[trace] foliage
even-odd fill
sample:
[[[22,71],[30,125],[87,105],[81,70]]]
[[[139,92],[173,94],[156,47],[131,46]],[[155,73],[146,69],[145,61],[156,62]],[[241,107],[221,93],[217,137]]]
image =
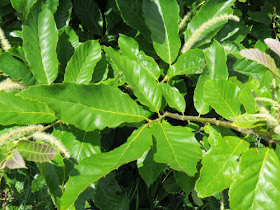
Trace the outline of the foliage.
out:
[[[280,184],[278,178],[280,171],[280,82],[279,63],[280,59],[279,40],[280,25],[276,1],[264,1],[202,0],[105,0],[0,0],[0,39],[1,43],[0,58],[0,140],[1,208],[6,209],[127,209],[226,209],[279,209]]]

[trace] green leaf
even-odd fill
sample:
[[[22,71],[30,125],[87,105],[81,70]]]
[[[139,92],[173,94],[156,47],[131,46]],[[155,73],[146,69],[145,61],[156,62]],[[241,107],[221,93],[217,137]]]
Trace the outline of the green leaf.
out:
[[[106,53],[109,55],[119,72],[123,72],[125,76],[126,81],[132,88],[136,97],[137,97],[142,104],[147,106],[153,111],[159,112],[161,106],[162,100],[162,94],[159,86],[155,79],[144,69],[143,65],[141,65],[137,62],[133,60],[129,59],[129,57],[122,55],[115,51],[111,48],[105,48]]]
[[[220,192],[230,186],[233,180],[235,174],[237,170],[238,160],[239,156],[246,151],[249,147],[249,143],[237,137],[228,136],[221,139],[214,145],[210,149],[205,155],[202,160],[203,167],[202,167],[200,172],[200,176],[196,184],[195,189],[197,192],[199,197],[205,197],[213,195],[215,193]]]
[[[237,116],[234,120],[232,124],[234,126],[242,128],[254,128],[256,127],[265,125],[265,123],[258,123],[263,120],[259,119],[258,119],[249,114],[245,113],[245,114]]]
[[[199,49],[193,49],[188,51],[185,53],[181,54],[175,64],[173,64],[168,70],[168,74],[167,72],[168,78],[169,80],[174,77],[178,75],[186,75],[186,76],[194,74],[198,74],[202,73],[204,66],[205,63],[203,51]]]
[[[192,176],[197,172],[196,166],[198,161],[202,158],[202,152],[200,148],[200,145],[195,138],[194,135],[188,128],[179,126],[173,126],[168,123],[164,121],[163,123],[152,123],[151,126],[152,133],[156,140],[157,144],[157,151],[154,156],[154,161],[162,163],[166,163],[172,168],[176,170],[183,171]]]
[[[280,78],[280,74],[275,63],[274,59],[270,57],[271,56],[267,54],[263,52],[262,52],[258,49],[243,49],[245,50],[241,50],[240,53],[242,56],[250,60],[252,60],[266,67],[267,68],[274,74],[279,78]]]
[[[30,71],[25,64],[12,56],[8,53],[4,53],[0,55],[0,67],[1,71],[8,75],[14,79],[19,80],[23,80],[24,83],[28,85],[33,85],[36,81],[33,77],[32,73]]]
[[[25,99],[19,96],[17,96],[15,91],[11,92],[0,91],[0,96],[1,100],[0,107],[0,115],[1,113],[0,123],[4,125],[8,125],[15,124],[22,125],[42,123],[49,123],[55,121],[56,118],[54,112],[45,104],[36,101],[32,101],[28,99]]]
[[[241,104],[238,99],[238,94],[239,96],[240,89],[232,83],[228,81],[220,79],[215,79],[217,80],[209,80],[205,83],[204,90],[204,94],[206,103],[207,103],[214,108],[216,112],[228,120],[234,120],[234,118],[241,114],[241,112],[240,108]]]
[[[251,80],[251,81],[245,84],[242,89],[239,95],[239,100],[243,105],[245,108],[247,113],[252,114],[256,113],[258,111],[257,104],[256,104],[254,95],[252,94],[252,90],[253,90],[259,87],[259,82],[256,80]]]
[[[91,132],[85,132],[73,127],[71,127],[65,131],[55,130],[52,134],[59,139],[60,139],[64,146],[66,147],[70,154],[71,158],[73,158],[79,162],[84,159],[91,156],[91,155],[96,154],[101,152],[101,136],[98,130]]]
[[[61,209],[63,210],[66,209],[74,203],[80,193],[86,189],[88,185],[97,181],[102,177],[106,175],[113,170],[118,168],[122,165],[130,162],[136,160],[142,156],[144,152],[148,150],[152,143],[152,138],[149,128],[142,127],[137,130],[133,132],[131,136],[128,139],[126,143],[115,149],[110,151],[111,152],[97,154],[83,160],[80,163],[73,171],[73,172],[65,186],[65,191],[62,197]]]
[[[94,197],[94,202],[97,207],[101,209],[113,210],[114,209],[129,209],[125,204],[125,200],[124,196],[121,196],[122,189],[121,188],[116,180],[114,175],[111,173],[104,177],[102,178],[97,182]]]
[[[99,85],[92,84],[88,85],[69,83],[62,84],[55,84],[51,86],[43,85],[32,87],[20,93],[21,96],[47,103],[54,111],[57,117],[63,121],[63,122],[73,124],[79,128],[87,131],[91,131],[97,129],[101,130],[108,126],[109,127],[115,127],[124,122],[139,122],[145,120],[149,113],[150,112],[145,111],[134,101],[126,94],[122,93],[119,89],[101,84]],[[77,113],[74,116],[73,113]]]
[[[20,141],[19,141],[17,146],[17,150],[22,156],[24,158],[29,161],[40,162],[48,161],[53,159],[56,155],[56,150],[52,147],[48,145],[39,143],[37,143],[30,141],[22,140]]]
[[[230,202],[230,207],[233,209],[278,209],[280,205],[280,200],[278,199],[280,195],[280,181],[278,175],[280,172],[280,163],[279,159],[273,149],[265,148],[251,148],[241,157],[236,177],[230,188],[229,192]]]
[[[186,103],[184,98],[176,87],[171,87],[169,84],[163,83],[158,84],[160,85],[162,92],[169,106],[173,108],[182,113],[184,113],[184,112],[186,108]]]
[[[205,133],[209,134],[208,141],[211,146],[212,146],[216,145],[219,141],[222,141],[222,135],[220,129],[219,131],[219,127],[212,125],[208,125],[204,126],[204,129]]]
[[[102,19],[102,15],[96,2],[97,1],[87,0],[74,0],[74,6],[75,10],[74,10],[76,15],[80,21],[82,25],[83,26],[88,30],[94,34],[97,35],[102,35],[103,33],[102,24],[103,20]]]
[[[213,79],[215,78],[220,79],[227,79],[228,77],[227,61],[227,57],[223,47],[218,42],[214,40],[213,44],[208,48],[206,49],[205,53],[205,57],[207,65],[207,70],[208,68],[210,78]]]
[[[144,21],[142,9],[142,2],[133,0],[116,0],[116,4],[121,14],[123,21],[133,28],[138,30],[146,36],[150,36],[150,32],[146,25]]]
[[[154,161],[154,154],[156,153],[156,149],[154,145],[152,148],[144,153],[142,157],[137,160],[137,163],[138,171],[142,178],[145,182],[149,188],[154,182],[155,182],[158,177],[163,171],[166,167],[166,164],[158,163]]]
[[[46,0],[45,5],[46,3],[46,5],[53,14],[55,14],[57,10],[57,8],[59,4],[59,0]]]
[[[60,199],[62,195],[62,186],[65,180],[65,166],[63,161],[63,157],[58,153],[52,161],[45,162],[41,163],[37,163],[39,169],[41,174],[44,178],[50,194],[54,203],[58,209],[60,205]]]
[[[146,55],[143,51],[139,51],[139,46],[138,44],[133,38],[120,34],[118,40],[119,46],[123,54],[136,61],[142,66],[145,71],[146,71],[156,80],[159,78],[160,74],[160,69],[158,65],[154,59]]]
[[[72,12],[72,6],[73,8],[72,1],[70,0],[62,0],[59,4],[59,5],[55,14],[55,21],[58,29],[60,29],[64,27],[69,25],[70,19]]]
[[[207,3],[202,6],[196,14],[195,17],[193,17],[188,25],[185,35],[185,42],[187,42],[196,31],[208,20],[223,14],[231,14],[232,12],[233,0],[208,0]],[[196,38],[198,41],[196,45],[194,46],[199,46],[206,43],[209,43],[221,27],[223,25],[228,21],[221,21],[204,30],[199,33],[199,35],[198,40],[196,36]]]
[[[146,25],[148,26],[152,34],[151,37],[153,41],[153,45],[156,52],[163,61],[170,64],[175,60],[178,54],[181,44],[180,39],[178,35],[179,29],[178,25],[179,17],[179,9],[176,0],[144,0],[143,5],[143,12]]]
[[[186,173],[182,172],[175,171],[174,173],[174,177],[176,181],[176,184],[180,186],[180,188],[184,191],[186,195],[188,195],[191,193],[194,188],[197,177],[196,176],[194,177],[188,176]]]
[[[68,63],[66,68],[65,71],[64,81],[69,82],[75,82],[81,84],[86,84],[90,82],[91,81],[94,68],[99,60],[101,59],[101,47],[98,41],[96,40],[91,40],[82,44],[78,47],[77,48],[74,54]]]
[[[56,46],[58,39],[58,35],[54,18],[50,10],[44,4],[39,1],[38,3],[34,4],[29,13],[23,26],[23,49],[25,53],[26,59],[30,65],[30,69],[34,76],[40,83],[45,84],[51,84],[56,78],[58,74],[58,61],[56,55]]]
[[[29,11],[33,4],[37,2],[39,0],[11,0],[11,5],[12,3],[13,8],[22,13],[25,15],[27,15]]]
[[[233,70],[246,75],[249,76],[250,76],[254,79],[259,81],[263,75],[267,70],[265,67],[255,62],[247,60],[238,60],[234,63],[233,68]]]

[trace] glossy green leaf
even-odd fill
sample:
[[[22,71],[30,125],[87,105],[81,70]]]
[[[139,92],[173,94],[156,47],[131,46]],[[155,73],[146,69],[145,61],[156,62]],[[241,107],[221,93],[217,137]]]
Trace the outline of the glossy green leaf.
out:
[[[73,5],[71,0],[63,0],[61,1],[60,1],[59,5],[55,14],[55,21],[58,29],[60,29],[69,25],[70,19],[72,13],[72,9]]]
[[[42,123],[49,123],[55,121],[56,118],[54,112],[45,104],[36,101],[32,101],[28,99],[25,99],[21,97],[16,95],[17,92],[10,92],[0,91],[0,123],[4,125],[8,125],[15,124],[22,125]]]
[[[192,176],[197,172],[196,166],[198,161],[202,158],[202,152],[200,148],[200,145],[195,138],[194,135],[188,128],[179,126],[173,126],[168,123],[164,121],[163,123],[151,123],[152,134],[155,138],[157,143],[157,151],[154,156],[155,162],[166,163],[172,168],[176,170],[183,171]]]
[[[22,62],[18,60],[9,54],[8,53],[4,53],[0,55],[0,67],[1,71],[8,75],[12,78],[18,80],[23,80],[24,83],[28,85],[33,85],[36,81],[33,77],[32,73],[30,71],[26,65]]]
[[[39,0],[11,0],[11,3],[13,7],[14,8],[18,11],[24,14],[25,15],[27,15],[29,11],[33,4],[37,2]]]
[[[182,113],[184,113],[184,112],[186,108],[186,102],[184,98],[177,88],[176,87],[172,87],[168,84],[166,83],[162,83],[158,84],[160,85],[162,92],[169,106],[173,108]]]
[[[64,146],[66,147],[70,154],[71,158],[73,158],[79,162],[83,159],[84,159],[91,156],[91,155],[96,154],[101,152],[101,136],[98,130],[91,132],[85,132],[73,127],[70,128],[65,131],[55,130],[52,134],[59,139],[60,139]]]
[[[175,64],[174,64],[169,68],[167,73],[169,80],[174,77],[178,75],[186,75],[186,76],[194,74],[198,74],[202,73],[204,66],[205,63],[203,51],[199,49],[192,49],[194,50],[190,50],[185,53],[181,54]]]
[[[186,173],[182,172],[175,171],[174,173],[174,177],[176,181],[176,184],[180,186],[180,188],[184,191],[186,195],[189,195],[190,193],[194,188],[197,177],[196,176],[192,177],[187,175]]]
[[[250,60],[252,60],[264,66],[269,69],[272,73],[276,75],[280,78],[280,74],[275,63],[274,59],[270,57],[271,56],[267,54],[263,52],[262,52],[258,49],[243,49],[245,50],[241,50],[240,53],[242,56]]]
[[[260,119],[258,119],[253,116],[249,114],[245,113],[245,114],[237,116],[234,120],[232,124],[234,126],[242,128],[254,128],[260,126],[265,125],[265,123],[258,123],[262,120]]]
[[[53,159],[56,155],[56,150],[52,147],[48,145],[39,143],[37,143],[30,141],[22,140],[20,141],[19,141],[17,146],[17,150],[22,156],[24,158],[29,161],[40,162],[48,161]]]
[[[240,89],[232,83],[228,81],[220,79],[219,80],[215,79],[217,80],[209,80],[205,83],[204,90],[205,101],[214,108],[216,112],[228,120],[234,120],[234,118],[241,114],[241,112],[240,108],[241,104],[238,99],[238,94],[239,96]]]
[[[205,53],[205,57],[207,65],[207,70],[208,68],[210,78],[215,79],[213,78],[222,79],[226,79],[228,78],[227,61],[227,57],[223,47],[216,41],[214,41],[212,45],[208,48],[206,49]]]
[[[255,62],[247,60],[238,60],[234,63],[233,68],[233,70],[251,77],[256,80],[260,80],[262,76],[267,70],[265,67]]]
[[[83,26],[88,30],[94,34],[97,35],[101,35],[103,34],[102,21],[103,23],[102,16],[102,15],[96,2],[97,1],[87,0],[74,0],[74,6],[75,10],[74,10],[76,15],[80,21],[82,25]]]
[[[156,80],[159,78],[160,74],[160,70],[158,65],[155,60],[151,57],[147,56],[143,51],[139,51],[139,46],[137,42],[134,39],[121,34],[120,33],[118,41],[119,45],[119,46],[123,54],[136,61],[142,66],[145,71],[146,71]]]
[[[208,0],[206,4],[202,5],[198,12],[196,14],[191,20],[188,24],[187,29],[185,35],[185,42],[187,42],[196,31],[208,20],[223,14],[231,14],[232,12],[233,0]],[[194,46],[198,46],[202,44],[208,43],[215,35],[221,27],[223,25],[228,21],[221,21],[202,31],[199,35],[199,37],[195,38],[199,42]]]
[[[131,136],[128,139],[126,143],[115,149],[110,151],[111,152],[97,154],[83,160],[80,163],[73,171],[73,172],[65,186],[65,191],[62,197],[61,210],[65,210],[74,203],[80,193],[86,189],[88,185],[97,181],[102,177],[106,175],[113,170],[118,168],[122,165],[129,162],[133,161],[141,157],[145,151],[149,149],[152,143],[152,138],[149,128],[142,127],[137,130],[133,132]]]
[[[125,205],[125,200],[124,196],[121,196],[122,189],[121,188],[116,180],[114,175],[110,173],[105,177],[101,178],[97,183],[96,185],[96,189],[94,195],[94,202],[97,207],[101,209],[108,209],[106,210],[115,209],[129,209],[129,207]]]
[[[23,29],[23,49],[25,53],[26,59],[30,65],[30,69],[34,76],[40,83],[45,84],[51,84],[56,78],[58,74],[58,62],[56,54],[56,46],[58,39],[58,35],[54,18],[50,10],[44,4],[39,1],[38,3],[34,4],[29,13],[22,27]]]
[[[243,105],[244,106],[247,113],[252,114],[256,113],[258,109],[256,104],[254,95],[252,93],[253,90],[259,87],[259,82],[255,80],[251,80],[251,81],[245,84],[242,89],[239,95],[239,100]]]
[[[45,3],[46,5],[53,14],[55,14],[57,10],[57,8],[59,4],[59,0],[46,0]]]
[[[163,171],[167,166],[165,165],[167,164],[158,163],[154,161],[154,155],[156,151],[156,149],[154,145],[152,148],[144,153],[142,157],[137,160],[137,163],[138,171],[142,178],[144,180],[148,187],[155,182],[158,177]]]
[[[106,53],[109,55],[119,72],[123,72],[125,76],[126,81],[133,89],[134,93],[141,103],[149,107],[153,111],[159,112],[161,106],[162,98],[162,93],[158,84],[154,78],[144,69],[143,65],[141,65],[136,61],[129,59],[129,57],[121,55],[117,52],[110,48],[105,48]]]
[[[270,38],[267,38],[263,41],[267,44],[266,45],[270,46],[268,47],[273,51],[280,57],[280,44],[279,40],[274,39]]]
[[[219,131],[219,127],[212,125],[208,125],[204,126],[204,129],[205,133],[209,134],[208,141],[211,146],[213,146],[217,144],[218,142],[222,140],[222,135],[220,129]]]
[[[39,169],[41,174],[44,178],[50,194],[54,203],[58,209],[60,205],[60,199],[62,195],[62,186],[65,180],[65,166],[63,161],[63,157],[58,153],[54,158],[52,161],[49,161],[41,163],[37,163],[37,165]]]
[[[101,84],[99,85],[92,84],[88,85],[69,83],[65,83],[63,84],[56,84],[51,86],[43,85],[30,88],[20,93],[21,96],[47,103],[54,111],[57,117],[63,121],[63,122],[73,124],[79,128],[87,131],[91,131],[97,129],[101,130],[108,126],[109,127],[115,127],[124,122],[139,122],[146,119],[149,112],[145,111],[134,101],[126,94],[122,93],[119,89]]]
[[[215,193],[220,192],[230,186],[233,180],[235,174],[237,170],[238,160],[239,156],[246,151],[249,147],[249,143],[237,137],[228,136],[221,139],[214,145],[211,148],[205,155],[202,160],[202,167],[200,172],[200,176],[196,184],[195,189],[197,192],[199,197],[205,197],[213,195]]]
[[[280,173],[280,163],[279,159],[273,149],[265,148],[251,148],[241,157],[237,173],[235,179],[230,188],[229,193],[230,207],[233,209],[278,209],[280,205],[280,200],[278,199],[280,195],[280,181],[278,176]]]
[[[96,40],[92,40],[86,42],[82,44],[78,47],[77,48],[73,56],[68,63],[66,68],[65,70],[64,81],[69,82],[73,82],[81,84],[86,84],[90,82],[91,81],[94,68],[99,60],[101,59],[101,47],[98,41]]]
[[[150,36],[150,32],[146,25],[143,17],[142,6],[142,2],[133,0],[116,0],[116,4],[121,14],[123,21],[133,28],[138,30],[146,36]]]
[[[179,9],[176,0],[144,0],[143,5],[143,12],[146,25],[148,26],[152,34],[151,36],[153,43],[154,49],[161,59],[167,63],[171,64],[176,58],[178,54],[181,43],[178,34],[179,30],[178,26],[179,16]]]

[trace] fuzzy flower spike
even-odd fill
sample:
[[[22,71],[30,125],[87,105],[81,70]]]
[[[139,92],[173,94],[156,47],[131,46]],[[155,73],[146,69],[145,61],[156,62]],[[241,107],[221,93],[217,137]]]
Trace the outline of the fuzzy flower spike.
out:
[[[6,38],[3,30],[2,29],[1,27],[0,29],[0,39],[2,47],[4,50],[5,51],[7,52],[11,47],[11,46]]]
[[[201,34],[206,30],[212,26],[220,22],[227,20],[232,20],[238,22],[240,21],[239,17],[235,16],[237,15],[229,14],[225,14],[218,16],[211,19],[202,24],[191,36],[184,45],[181,51],[183,53],[184,53],[191,49],[194,44],[201,39]]]

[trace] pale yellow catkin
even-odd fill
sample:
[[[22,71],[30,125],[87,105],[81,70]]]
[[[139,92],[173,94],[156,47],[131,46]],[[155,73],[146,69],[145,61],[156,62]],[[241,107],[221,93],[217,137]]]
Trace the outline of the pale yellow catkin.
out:
[[[44,132],[36,132],[32,135],[35,140],[39,140],[43,142],[49,143],[50,144],[56,148],[63,154],[64,154],[66,158],[70,158],[70,155],[66,148],[61,142],[61,141],[57,139],[57,138],[50,134],[48,134]]]
[[[18,82],[14,81],[13,81],[9,78],[1,82],[0,83],[0,91],[2,90],[6,91],[21,90],[26,89],[27,87],[27,86]]]
[[[201,34],[210,27],[218,23],[219,22],[227,20],[233,20],[237,22],[239,22],[240,18],[235,15],[231,14],[225,14],[213,18],[207,21],[200,26],[191,36],[184,45],[181,51],[181,53],[184,53],[191,49],[194,44],[199,40],[201,39]]]
[[[12,129],[8,132],[0,136],[0,146],[3,145],[8,142],[8,141],[17,139],[24,136],[29,135],[37,131],[42,131],[44,127],[43,125],[29,125],[31,126],[27,126],[16,128],[17,129]]]
[[[4,50],[5,51],[7,52],[11,47],[11,46],[5,36],[4,32],[0,26],[0,39],[2,47]]]

